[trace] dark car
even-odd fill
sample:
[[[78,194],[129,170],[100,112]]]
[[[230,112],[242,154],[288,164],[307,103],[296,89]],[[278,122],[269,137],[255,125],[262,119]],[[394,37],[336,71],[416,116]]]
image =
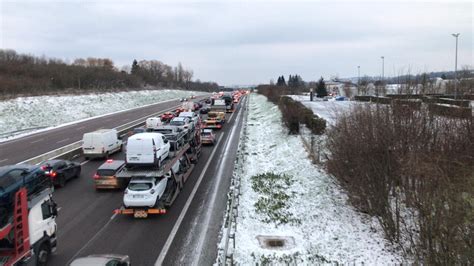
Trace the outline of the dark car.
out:
[[[210,106],[206,105],[204,106],[200,109],[200,113],[202,114],[206,114],[211,110]]]
[[[50,177],[54,185],[58,185],[60,187],[65,187],[66,181],[75,178],[79,177],[81,172],[81,166],[79,163],[63,160],[58,159],[56,160],[49,160],[41,163],[41,169],[44,171],[45,175]]]
[[[120,179],[116,178],[116,174],[125,167],[125,160],[115,160],[109,159],[98,168],[95,175],[93,177],[95,185],[96,190],[101,189],[110,189],[123,188],[127,186],[127,179]]]
[[[51,187],[51,183],[39,166],[21,164],[19,165],[4,166],[0,167],[0,220],[2,220],[6,217],[8,213],[12,211],[14,195],[20,188],[25,187],[29,195],[33,194],[47,187]]]
[[[131,265],[129,256],[125,255],[107,254],[103,254],[105,255],[90,255],[86,257],[78,258],[71,262],[70,266],[92,266],[90,265],[99,266],[127,266]]]

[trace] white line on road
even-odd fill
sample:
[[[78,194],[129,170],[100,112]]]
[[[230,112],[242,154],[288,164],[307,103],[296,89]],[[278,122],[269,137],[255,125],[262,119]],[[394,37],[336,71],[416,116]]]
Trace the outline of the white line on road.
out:
[[[69,140],[69,138],[68,138],[61,140],[56,142],[56,143],[60,143],[65,142]]]
[[[40,142],[44,140],[42,137],[41,139],[40,139],[33,141],[30,142],[31,144]]]
[[[170,234],[168,237],[166,242],[162,249],[160,254],[155,263],[155,265],[161,266],[165,258],[172,243],[179,228],[195,195],[206,172],[217,150],[217,147],[219,147],[219,144],[223,138],[225,132],[223,132],[220,137],[215,146],[207,162],[192,191],[190,196],[187,201]]]
[[[91,243],[100,235],[102,231],[104,231],[107,227],[113,220],[116,216],[115,213],[104,226],[88,241],[80,250],[75,253],[72,257],[66,264],[66,265],[70,265],[70,264],[85,248]]]
[[[0,160],[0,163],[10,160],[7,158],[6,159]]]
[[[81,166],[89,162],[91,160],[87,160],[80,163]]]

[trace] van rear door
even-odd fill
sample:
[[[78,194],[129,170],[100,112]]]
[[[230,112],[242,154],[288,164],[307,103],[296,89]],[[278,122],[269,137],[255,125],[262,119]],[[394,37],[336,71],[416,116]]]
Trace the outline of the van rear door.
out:
[[[128,140],[127,147],[126,155],[128,163],[137,164],[153,164],[155,155],[154,156],[153,145],[152,140],[147,138],[134,138]]]

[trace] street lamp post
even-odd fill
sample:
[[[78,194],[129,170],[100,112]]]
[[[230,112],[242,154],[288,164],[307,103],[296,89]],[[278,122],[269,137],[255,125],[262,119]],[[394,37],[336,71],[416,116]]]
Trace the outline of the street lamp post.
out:
[[[461,33],[452,34],[452,36],[456,38],[456,42],[455,57],[455,65],[454,82],[454,98],[457,99],[457,62],[458,44],[458,38],[460,34]]]
[[[357,66],[358,70],[358,87],[360,84],[360,66]]]
[[[382,62],[382,83],[384,80],[384,56],[381,56]]]

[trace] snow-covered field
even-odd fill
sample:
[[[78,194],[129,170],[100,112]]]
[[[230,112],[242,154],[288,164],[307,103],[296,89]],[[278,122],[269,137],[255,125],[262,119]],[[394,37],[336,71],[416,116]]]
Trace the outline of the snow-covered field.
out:
[[[197,95],[204,94],[201,92],[195,92],[179,90],[148,90],[97,94],[75,95],[23,97],[5,101],[0,101],[0,142],[9,138],[36,132],[41,129],[55,127],[66,123],[85,119],[97,116],[139,107],[176,98],[188,97],[192,94]]]
[[[326,173],[310,161],[299,136],[288,135],[281,122],[281,114],[277,106],[267,101],[264,96],[251,94],[248,119],[246,123],[248,134],[244,137],[245,163],[235,173],[241,177],[241,192],[235,239],[234,261],[240,265],[254,265],[258,263],[294,263],[306,265],[324,263],[365,264],[392,264],[401,262],[402,258],[385,240],[381,229],[376,220],[355,211],[346,201],[346,196]],[[285,247],[261,247],[258,237],[283,238],[287,240]],[[270,172],[278,175],[261,175]],[[269,216],[278,218],[269,220]],[[254,177],[261,174],[260,178]]]
[[[295,100],[302,102],[305,106],[309,108],[316,114],[320,117],[328,121],[329,125],[334,125],[336,120],[337,116],[343,112],[346,112],[350,110],[353,105],[358,104],[367,104],[363,102],[349,101],[336,101],[332,99],[328,101],[324,101],[321,99],[317,99],[311,102],[309,96],[297,95],[288,95]]]

